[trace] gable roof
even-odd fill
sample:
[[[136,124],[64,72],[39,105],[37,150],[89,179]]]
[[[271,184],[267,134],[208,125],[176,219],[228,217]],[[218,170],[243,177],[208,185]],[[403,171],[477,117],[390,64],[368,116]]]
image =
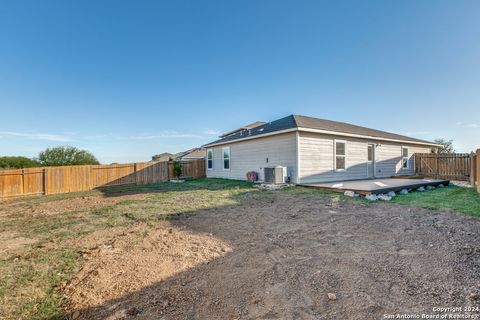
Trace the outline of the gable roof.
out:
[[[207,147],[237,141],[262,137],[262,136],[294,131],[308,131],[335,135],[356,137],[377,140],[381,140],[410,143],[423,145],[436,146],[440,146],[432,142],[397,134],[368,128],[341,122],[298,115],[289,115],[289,116],[249,129],[243,130],[207,144],[203,147]]]
[[[152,161],[167,161],[174,156],[173,154],[166,152],[152,156]]]
[[[206,156],[206,150],[203,148],[194,148],[189,150],[175,154],[174,157],[175,159],[186,158],[205,158]]]

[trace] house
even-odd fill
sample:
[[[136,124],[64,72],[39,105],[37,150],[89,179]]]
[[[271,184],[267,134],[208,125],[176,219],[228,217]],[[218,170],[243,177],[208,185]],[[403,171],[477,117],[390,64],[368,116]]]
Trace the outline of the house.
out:
[[[152,161],[168,161],[174,157],[174,154],[166,152],[160,154],[152,156]]]
[[[181,152],[174,154],[166,152],[156,155],[152,156],[152,161],[167,161],[174,160],[179,161],[200,160],[205,159],[206,155],[206,151],[204,148],[200,147],[201,148],[195,148],[187,150],[188,151]]]
[[[175,160],[182,161],[197,160],[201,160],[206,158],[206,150],[207,149],[199,147],[201,148],[195,148],[182,152],[175,154],[173,158]]]
[[[256,171],[260,181],[264,179],[264,168],[279,165],[287,168],[287,180],[298,184],[389,177],[399,175],[414,175],[413,154],[429,152],[440,145],[431,142],[401,135],[340,122],[321,119],[298,115],[291,115],[286,117],[250,128],[243,128],[233,131],[229,134],[221,136],[219,140],[204,145],[207,151],[206,165],[208,177],[235,179],[246,179],[246,172]]]

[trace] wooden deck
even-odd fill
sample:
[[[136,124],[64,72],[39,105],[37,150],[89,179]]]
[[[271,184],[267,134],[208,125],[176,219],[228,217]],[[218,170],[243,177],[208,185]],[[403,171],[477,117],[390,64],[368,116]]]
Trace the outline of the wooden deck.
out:
[[[355,192],[362,195],[373,194],[379,194],[386,193],[390,191],[394,191],[397,192],[403,189],[415,189],[420,187],[433,186],[437,186],[441,184],[445,186],[449,185],[449,180],[435,179],[413,179],[391,178],[387,178],[383,179],[369,179],[361,180],[343,181],[322,183],[300,184],[302,186],[320,188],[336,192],[354,191]]]

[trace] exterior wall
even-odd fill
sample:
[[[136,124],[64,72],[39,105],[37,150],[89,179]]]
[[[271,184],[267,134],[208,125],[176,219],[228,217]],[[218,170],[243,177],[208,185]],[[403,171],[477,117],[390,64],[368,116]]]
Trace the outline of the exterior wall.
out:
[[[376,176],[380,178],[385,177],[389,177],[397,175],[413,175],[415,172],[413,153],[426,153],[430,152],[430,148],[425,146],[419,146],[396,143],[388,143],[378,142],[381,144],[376,147]],[[408,147],[409,165],[409,169],[402,168],[401,160],[402,156],[402,146]]]
[[[212,149],[213,153],[213,169],[207,169],[207,177],[212,178],[223,178],[245,180],[247,171],[256,171],[259,176],[259,180],[264,180],[263,168],[273,166],[279,165],[287,167],[287,173],[294,183],[296,176],[296,132],[282,134],[276,135],[217,146],[207,149]],[[223,170],[222,147],[230,147],[230,170]]]
[[[299,163],[300,181],[297,183],[310,183],[319,182],[364,179],[368,178],[367,163],[367,144],[372,143],[377,144],[375,150],[375,166],[374,170],[376,178],[388,177],[396,175],[409,175],[414,174],[413,152],[430,152],[430,148],[426,146],[418,146],[391,142],[362,139],[303,132],[300,132],[299,143]],[[334,139],[346,141],[346,171],[334,171]],[[409,168],[405,169],[401,168],[402,151],[402,146],[409,147]]]

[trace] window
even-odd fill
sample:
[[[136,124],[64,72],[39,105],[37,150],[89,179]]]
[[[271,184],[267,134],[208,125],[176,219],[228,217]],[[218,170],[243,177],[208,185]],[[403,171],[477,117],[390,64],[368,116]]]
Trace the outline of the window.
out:
[[[344,171],[346,168],[346,142],[344,141],[335,141],[335,170],[338,171]]]
[[[213,168],[213,151],[212,149],[208,149],[207,152],[207,168],[208,170],[212,170]]]
[[[402,147],[402,168],[404,169],[408,169],[409,167],[409,163],[408,148],[406,147]]]
[[[230,170],[230,147],[225,147],[222,149],[223,159],[223,169],[226,170]]]

